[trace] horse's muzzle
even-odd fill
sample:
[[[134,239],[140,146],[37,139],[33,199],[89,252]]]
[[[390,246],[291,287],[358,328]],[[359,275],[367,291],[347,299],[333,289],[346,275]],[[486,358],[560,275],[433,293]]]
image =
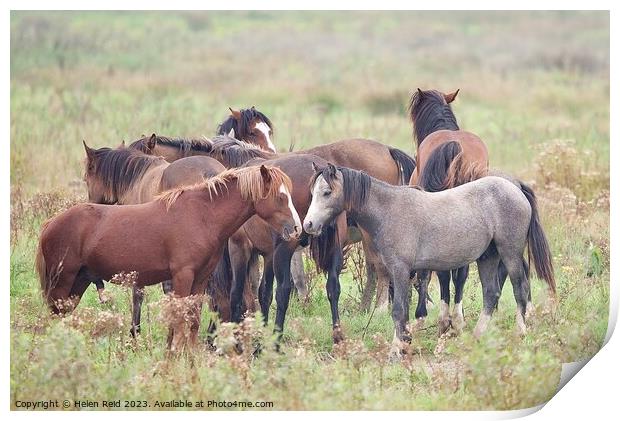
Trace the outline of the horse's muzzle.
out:
[[[320,234],[322,230],[322,224],[316,225],[315,225],[310,221],[306,220],[305,222],[304,220],[304,231],[309,234],[312,235],[316,236],[320,235]]]

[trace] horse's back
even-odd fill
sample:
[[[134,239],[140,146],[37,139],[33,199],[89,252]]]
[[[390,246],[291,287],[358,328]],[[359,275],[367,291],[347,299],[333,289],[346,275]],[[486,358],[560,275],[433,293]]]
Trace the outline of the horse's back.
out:
[[[164,170],[161,180],[161,191],[167,190],[178,187],[195,184],[201,182],[206,178],[212,177],[220,173],[226,169],[220,162],[213,158],[201,155],[197,155],[177,160],[172,163]]]
[[[366,172],[371,176],[378,179],[391,184],[400,184],[398,167],[390,153],[390,148],[386,145],[374,140],[368,139],[355,138],[342,140],[328,144],[315,147],[310,149],[305,152],[317,155],[329,162],[339,166],[346,167]]]

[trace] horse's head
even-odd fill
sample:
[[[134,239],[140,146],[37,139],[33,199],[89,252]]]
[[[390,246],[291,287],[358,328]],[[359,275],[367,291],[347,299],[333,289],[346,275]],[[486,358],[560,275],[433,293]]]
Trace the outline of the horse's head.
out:
[[[322,228],[343,212],[349,212],[359,208],[366,203],[371,184],[371,178],[363,172],[341,167],[336,167],[330,163],[325,167],[319,168],[313,163],[315,174],[311,182],[311,191],[312,199],[304,221],[304,229],[308,234],[317,235],[321,234]]]
[[[334,218],[345,210],[344,185],[343,175],[334,165],[330,164],[323,168],[319,168],[313,163],[315,174],[312,180],[311,190],[312,200],[305,218],[303,226],[305,231],[309,234],[314,235],[319,235],[323,227],[333,220]]]
[[[302,232],[302,225],[298,214],[293,204],[290,191],[292,184],[288,176],[277,167],[268,167],[261,165],[259,170],[261,179],[260,185],[262,190],[254,201],[254,205],[257,215],[263,219],[268,223],[288,241],[292,238],[297,238]]]
[[[109,198],[109,190],[105,185],[102,179],[97,172],[98,158],[99,154],[97,152],[104,149],[109,150],[109,148],[96,149],[90,148],[84,140],[83,142],[86,153],[84,177],[83,178],[87,186],[89,203],[101,203],[106,204],[110,203]]]
[[[264,114],[252,107],[249,109],[236,110],[229,108],[231,115],[218,127],[218,134],[223,135],[228,135],[242,141],[256,145],[263,149],[276,153],[276,148],[271,139],[273,135],[273,127],[271,121]]]

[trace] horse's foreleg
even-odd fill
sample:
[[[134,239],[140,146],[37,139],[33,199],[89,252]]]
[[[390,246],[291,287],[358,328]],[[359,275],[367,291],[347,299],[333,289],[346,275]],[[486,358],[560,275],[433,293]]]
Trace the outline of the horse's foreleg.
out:
[[[168,340],[170,352],[174,354],[180,351],[184,348],[185,343],[188,336],[188,327],[191,328],[182,317],[177,317],[171,321]],[[188,297],[191,294],[195,276],[195,271],[191,268],[187,267],[173,273],[172,285],[175,297],[182,298]]]
[[[264,267],[263,274],[259,289],[259,302],[265,325],[267,324],[268,320],[269,312],[273,298],[273,280],[274,282],[273,254],[264,255]]]
[[[276,296],[276,302],[277,306],[276,311],[275,325],[274,329],[280,338],[283,331],[285,318],[289,303],[292,287],[290,267],[291,258],[296,245],[281,241],[275,246],[273,267],[277,283]]]
[[[334,343],[338,343],[344,340],[344,335],[340,326],[339,311],[338,305],[341,287],[340,288],[339,276],[342,269],[344,259],[343,258],[342,250],[338,245],[334,250],[331,260],[327,276],[327,283],[326,287],[332,315],[333,339]]]
[[[306,299],[308,292],[308,277],[304,269],[303,255],[303,251],[304,250],[300,249],[295,251],[292,258],[291,265],[291,272],[294,285],[299,296],[302,300]]]
[[[238,323],[241,321],[242,315],[242,302],[250,258],[250,250],[242,244],[239,244],[231,239],[229,242],[229,249],[231,264],[232,266],[233,278],[230,295],[231,318],[233,322]]]

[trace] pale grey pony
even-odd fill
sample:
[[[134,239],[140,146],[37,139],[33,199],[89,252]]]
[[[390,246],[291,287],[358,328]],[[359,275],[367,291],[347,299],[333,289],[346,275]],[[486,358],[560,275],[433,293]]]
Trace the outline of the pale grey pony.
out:
[[[312,201],[304,222],[304,228],[310,235],[318,235],[326,224],[343,211],[350,212],[362,228],[372,235],[372,247],[377,259],[373,264],[393,284],[394,296],[392,315],[395,326],[393,352],[400,352],[405,342],[412,341],[407,326],[411,293],[410,275],[417,270],[445,271],[461,267],[476,261],[483,289],[483,308],[474,331],[478,338],[486,329],[499,300],[498,266],[501,258],[510,277],[517,306],[517,327],[524,334],[526,329],[524,318],[529,294],[529,284],[523,262],[523,256],[526,245],[539,277],[545,280],[551,291],[555,294],[555,282],[550,250],[539,220],[535,196],[530,188],[520,190],[516,185],[502,178],[489,176],[446,191],[430,193],[415,188],[389,185],[358,171],[329,165],[321,169],[315,168],[316,173],[311,186]]]

